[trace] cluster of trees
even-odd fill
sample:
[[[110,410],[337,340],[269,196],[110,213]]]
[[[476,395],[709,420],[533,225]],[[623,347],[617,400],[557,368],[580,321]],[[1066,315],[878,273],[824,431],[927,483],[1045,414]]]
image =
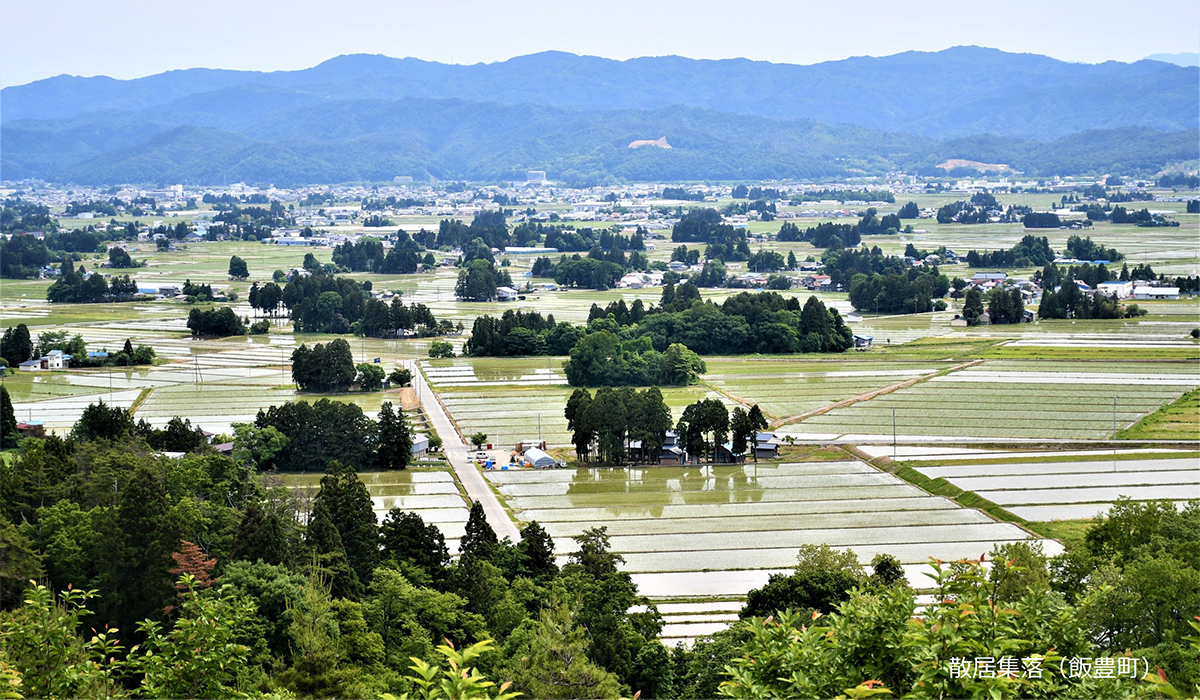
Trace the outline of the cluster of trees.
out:
[[[644,238],[648,233],[639,226],[636,232],[628,236],[605,229],[597,231],[590,228],[576,229],[537,224],[535,229],[532,224],[522,224],[515,229],[514,234],[517,238],[519,245],[526,245],[522,241],[536,242],[536,238],[526,238],[527,234],[521,235],[526,230],[536,233],[545,232],[544,247],[554,248],[561,252],[576,252],[589,251],[596,248],[606,251],[618,250],[625,251],[645,251]]]
[[[267,282],[261,288],[257,282],[253,282],[249,290],[248,301],[251,308],[266,314],[274,315],[282,303],[283,289],[274,282]]]
[[[1178,221],[1170,220],[1161,214],[1152,214],[1146,209],[1131,212],[1120,206],[1115,206],[1110,215],[1110,220],[1115,224],[1135,224],[1141,227],[1169,227],[1180,226]]]
[[[770,221],[774,220],[777,208],[774,202],[769,202],[759,199],[751,202],[733,202],[725,206],[721,211],[724,216],[743,215],[753,211],[758,213],[760,220],[765,221]]]
[[[629,387],[602,387],[593,395],[586,389],[576,389],[568,399],[564,412],[578,460],[589,462],[594,451],[600,464],[622,464],[630,460],[656,462],[664,447],[667,433],[674,427],[671,411],[657,386],[639,392]],[[630,451],[631,441],[640,441],[640,448]]]
[[[853,335],[839,314],[812,296],[802,307],[796,297],[785,297],[775,292],[740,293],[717,305],[701,300],[698,288],[688,281],[678,286],[665,285],[659,305],[646,309],[640,299],[628,305],[621,299],[603,308],[593,304],[587,327],[582,329],[533,312],[507,311],[499,320],[485,315],[476,320],[466,350],[469,354],[486,356],[572,354],[594,333],[609,333],[589,340],[574,371],[581,372],[578,385],[615,385],[601,376],[628,377],[614,384],[678,384],[690,382],[690,374],[677,368],[665,374],[656,374],[656,364],[674,345],[699,354],[725,354],[817,352],[841,352],[853,346]],[[692,363],[690,353],[679,355]]]
[[[436,260],[431,252],[420,255],[425,249],[407,232],[400,228],[396,234],[394,243],[391,249],[386,251],[380,240],[365,235],[356,242],[347,241],[335,248],[332,255],[333,263],[345,269],[355,272],[374,272],[388,274],[404,274],[415,273],[422,264],[427,269],[436,266]]]
[[[648,311],[642,320],[622,327],[622,335],[650,338],[655,349],[665,350],[669,344],[680,343],[700,354],[782,354],[800,352],[840,352],[853,347],[853,334],[835,309],[828,309],[815,297],[810,297],[802,306],[796,297],[784,297],[776,292],[740,293],[728,298],[719,306],[709,301],[701,302],[697,288],[688,282],[677,288],[672,285],[665,285],[659,306]]]
[[[1049,244],[1047,237],[1038,237],[1031,235],[1025,235],[1018,243],[1008,250],[982,251],[970,250],[965,257],[969,267],[986,267],[990,268],[1042,266],[1053,262],[1055,255]]]
[[[353,324],[361,319],[368,298],[364,291],[370,291],[369,281],[361,285],[353,279],[317,273],[307,276],[293,276],[282,290],[281,301],[288,310],[297,332],[307,332],[344,334],[353,331]]]
[[[239,335],[245,335],[247,331],[246,321],[235,313],[231,307],[223,307],[214,309],[203,310],[196,308],[190,310],[187,322],[187,327],[194,337],[225,337]]]
[[[1058,228],[1062,225],[1060,219],[1057,214],[1044,212],[1031,212],[1024,215],[1022,221],[1024,228]]]
[[[621,250],[613,250],[606,254],[598,248],[593,248],[585,258],[576,253],[568,258],[565,254],[553,268],[552,275],[556,283],[561,286],[594,289],[602,292],[612,287],[627,271],[625,256]],[[641,256],[643,267],[645,258]],[[641,255],[635,252],[634,256]]]
[[[915,202],[910,201],[901,207],[897,213],[898,218],[903,219],[918,219],[920,215],[920,209]]]
[[[1104,264],[1094,265],[1087,263],[1060,268],[1052,263],[1035,273],[1034,277],[1044,289],[1054,289],[1068,280],[1078,280],[1083,282],[1091,288],[1096,289],[1101,283],[1112,280],[1115,276]]]
[[[108,250],[108,264],[110,268],[127,269],[144,266],[133,259],[125,248],[117,247],[113,247]]]
[[[826,222],[802,231],[793,222],[785,222],[782,226],[776,237],[778,241],[803,241],[812,243],[813,247],[834,249],[857,246],[862,241],[857,225]]]
[[[717,461],[718,449],[723,445],[731,430],[731,423],[729,413],[723,402],[718,399],[703,399],[686,407],[676,427],[681,446],[688,454],[689,459],[696,461]],[[742,439],[742,450],[744,451],[746,438],[754,432],[752,428]],[[755,405],[758,418],[765,429],[766,423]],[[744,420],[746,413],[739,407]]]
[[[998,287],[991,292],[988,307],[988,315],[992,324],[1004,324],[1019,323],[1023,321],[1025,308],[1023,298],[1019,289],[1006,290]]]
[[[467,244],[476,239],[481,239],[488,248],[503,249],[510,245],[511,237],[503,210],[485,210],[475,215],[472,222],[468,225],[459,220],[441,220],[435,239],[435,247],[444,249],[465,248]]]
[[[937,210],[936,219],[939,224],[957,223],[962,224],[979,224],[988,223],[992,211],[998,210],[1000,208],[993,195],[982,193],[975,193],[970,201],[957,201],[944,205]]]
[[[1069,257],[1081,260],[1105,260],[1115,262],[1123,259],[1124,255],[1114,249],[1093,242],[1090,237],[1084,238],[1073,235],[1067,239],[1066,252]],[[1035,263],[1040,265],[1050,261]]]
[[[681,343],[671,343],[661,352],[654,348],[649,337],[643,336],[623,340],[617,333],[616,323],[609,318],[590,323],[587,331],[569,351],[569,358],[562,365],[569,384],[576,386],[637,386],[660,385],[679,386],[695,383],[706,368],[704,361],[694,352]]]
[[[811,243],[815,248],[843,248],[859,246],[864,235],[894,235],[902,230],[901,218],[896,214],[889,214],[879,217],[876,208],[869,208],[856,224],[840,224],[832,222],[824,222],[801,231],[797,225],[791,222],[785,222],[775,237],[780,241],[802,241]]]
[[[840,202],[853,201],[882,201],[890,203],[895,203],[894,193],[887,191],[857,190],[849,189],[821,189],[796,193],[791,196],[791,201],[799,203],[809,201],[835,200]]]
[[[475,259],[467,263],[460,269],[455,288],[455,295],[460,299],[474,301],[490,301],[496,298],[497,288],[501,286],[509,286],[513,284],[510,273],[505,269],[497,270],[491,260]]]
[[[131,300],[138,292],[136,283],[127,275],[113,277],[111,284],[98,272],[88,273],[82,264],[76,271],[71,260],[66,258],[61,267],[59,277],[47,290],[47,300],[52,303],[95,303]]]
[[[824,265],[824,271],[830,278],[831,284],[836,288],[848,288],[852,278],[857,274],[905,274],[912,266],[905,262],[902,257],[885,255],[877,245],[871,248],[832,248],[822,253],[822,261]]]
[[[940,303],[945,308],[944,303],[935,301],[945,296],[950,289],[950,280],[935,267],[910,267],[905,271],[899,272],[856,274],[851,278],[849,289],[849,299],[856,310],[884,313],[921,313],[931,311]]]
[[[39,277],[41,268],[48,266],[52,259],[50,252],[43,241],[32,235],[18,233],[0,241],[0,277],[11,279],[26,279]]]
[[[6,328],[0,339],[0,356],[9,367],[14,367],[34,357],[35,348],[27,324],[21,323],[13,327]]]
[[[387,338],[397,337],[406,330],[421,335],[432,335],[451,331],[448,321],[438,322],[430,309],[423,303],[415,302],[410,305],[404,304],[401,297],[395,296],[390,305],[380,300],[372,298],[367,301],[357,331],[366,337]]]
[[[311,349],[304,343],[293,351],[291,359],[293,381],[304,391],[346,391],[355,381],[357,375],[350,344],[344,339],[338,338],[326,344],[316,343]]]
[[[391,402],[383,402],[377,420],[369,419],[356,404],[323,399],[314,402],[300,401],[287,403],[259,411],[252,426],[246,426],[239,435],[261,469],[276,469],[280,471],[319,472],[333,461],[339,461],[353,469],[403,469],[411,462],[412,431],[402,410],[394,410]]]
[[[552,314],[544,317],[535,311],[506,310],[499,319],[486,315],[477,317],[473,323],[471,335],[464,347],[465,353],[472,356],[518,356],[541,355],[567,355],[583,334],[583,330],[567,322],[556,322]]]
[[[1082,292],[1073,278],[1067,278],[1055,292],[1049,287],[1044,288],[1038,310],[1038,318],[1055,319],[1075,318],[1080,319],[1113,319],[1125,317],[1127,310],[1114,298],[1098,292]],[[1138,313],[1135,306],[1130,306],[1134,314]]]
[[[672,200],[695,201],[704,201],[705,195],[700,192],[692,192],[682,187],[665,187],[660,195],[664,199]]]
[[[706,244],[705,259],[719,259],[725,262],[747,260],[751,255],[744,228],[737,228],[723,222],[721,213],[712,208],[700,208],[689,210],[673,227],[671,241],[678,243],[694,242]]]
[[[4,200],[0,208],[0,233],[18,233],[30,231],[41,231],[49,233],[57,229],[57,220],[51,215],[48,206],[35,204],[24,200],[19,197],[11,197]]]

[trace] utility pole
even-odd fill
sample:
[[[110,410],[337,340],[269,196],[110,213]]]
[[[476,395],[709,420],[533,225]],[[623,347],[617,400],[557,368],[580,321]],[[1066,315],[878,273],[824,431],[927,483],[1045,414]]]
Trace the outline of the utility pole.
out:
[[[897,454],[896,422],[896,410],[894,406],[892,409],[893,439],[893,461],[895,461]]]

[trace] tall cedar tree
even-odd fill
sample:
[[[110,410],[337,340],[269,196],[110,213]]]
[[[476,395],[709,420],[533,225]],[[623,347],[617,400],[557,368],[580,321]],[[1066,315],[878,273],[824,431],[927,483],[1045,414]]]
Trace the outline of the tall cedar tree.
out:
[[[404,469],[409,464],[412,454],[412,436],[403,411],[394,412],[392,402],[384,402],[381,407],[378,416],[378,425],[377,464],[380,469]]]
[[[378,539],[378,527],[369,491],[352,466],[335,460],[329,464],[315,500],[328,508],[330,517],[340,536],[348,563],[363,584],[369,582],[379,558]]]
[[[120,629],[135,629],[135,622],[148,618],[158,619],[171,599],[173,591],[168,571],[171,553],[178,547],[179,539],[172,530],[167,516],[170,509],[168,497],[158,476],[146,466],[139,466],[120,494],[121,500],[115,523],[122,539],[116,570],[107,573],[116,577],[105,588],[118,592],[117,596],[101,603],[111,606],[106,619],[115,620]]]
[[[259,561],[267,564],[278,565],[290,560],[288,541],[278,514],[272,509],[263,505],[258,499],[249,499],[236,533],[231,554],[232,559],[254,562]]]
[[[20,435],[17,429],[17,423],[12,402],[8,390],[4,387],[0,387],[0,449],[16,448]]]
[[[445,569],[450,564],[450,558],[443,533],[435,524],[426,524],[419,514],[392,508],[380,528],[380,539],[384,557],[399,561],[408,561],[425,571],[431,581],[436,582],[444,579]]]
[[[521,574],[537,581],[551,580],[559,571],[554,558],[554,543],[550,536],[536,521],[532,521],[521,530],[521,540],[518,545],[518,549],[521,555]]]
[[[13,328],[6,329],[0,340],[0,357],[3,357],[11,368],[15,368],[21,363],[31,358],[33,354],[34,348],[27,325],[22,323]]]
[[[315,556],[323,576],[327,577],[332,594],[336,597],[354,599],[360,598],[364,592],[364,586],[355,571],[349,564],[341,537],[334,523],[328,504],[323,501],[316,501],[307,526],[306,535],[306,543]]]
[[[497,535],[487,521],[482,504],[477,501],[473,501],[465,528],[465,533],[460,542],[460,552],[462,560],[471,558],[490,561],[495,557],[499,545]]]

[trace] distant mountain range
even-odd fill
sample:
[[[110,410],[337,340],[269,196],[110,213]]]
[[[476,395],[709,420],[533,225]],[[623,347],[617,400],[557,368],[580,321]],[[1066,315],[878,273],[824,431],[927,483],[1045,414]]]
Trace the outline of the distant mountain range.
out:
[[[1151,60],[1164,62],[1187,67],[1200,67],[1200,53],[1192,52],[1184,52],[1172,54],[1156,54],[1146,57],[1146,60]]]
[[[565,181],[722,179],[842,176],[900,168],[921,172],[949,158],[1009,164],[1028,173],[1057,174],[1097,171],[1140,173],[1199,158],[1200,70],[1153,61],[1088,65],[969,46],[933,53],[911,53],[800,66],[743,60],[704,61],[675,57],[612,60],[550,52],[489,64],[465,66],[365,55],[340,56],[306,70],[269,73],[192,69],[129,80],[60,76],[0,91],[0,178],[84,183],[249,181],[282,184],[390,179],[396,175],[464,179],[506,179],[537,168]],[[666,136],[673,148],[628,148],[629,142]]]

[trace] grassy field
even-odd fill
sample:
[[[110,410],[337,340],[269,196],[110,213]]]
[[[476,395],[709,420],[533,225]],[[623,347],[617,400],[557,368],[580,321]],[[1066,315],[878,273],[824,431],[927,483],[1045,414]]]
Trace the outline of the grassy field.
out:
[[[1141,440],[1200,440],[1200,388],[1185,394],[1170,404],[1147,416],[1133,425],[1118,432],[1118,439]]]

